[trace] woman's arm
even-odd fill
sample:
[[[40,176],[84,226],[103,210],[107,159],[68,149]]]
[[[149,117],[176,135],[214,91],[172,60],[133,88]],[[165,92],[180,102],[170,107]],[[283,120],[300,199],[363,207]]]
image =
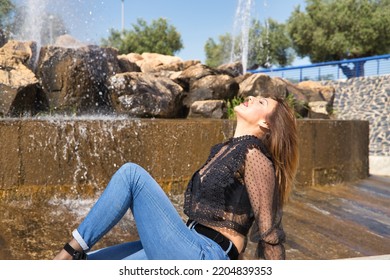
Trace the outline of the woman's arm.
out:
[[[280,217],[276,217],[278,212],[279,205],[277,205],[278,201],[278,197],[275,192],[277,192],[275,178],[275,172],[271,161],[260,151],[256,149],[250,149],[246,157],[244,178],[252,208],[254,213],[256,225],[257,225],[258,247],[257,253],[259,258],[266,259],[285,259],[285,250],[283,245],[284,239],[284,233],[280,223]]]

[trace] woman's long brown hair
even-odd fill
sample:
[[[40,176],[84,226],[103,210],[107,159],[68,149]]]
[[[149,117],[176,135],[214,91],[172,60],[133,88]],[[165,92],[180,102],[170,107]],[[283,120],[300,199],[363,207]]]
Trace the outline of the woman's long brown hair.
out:
[[[280,202],[282,206],[287,202],[291,191],[295,182],[295,176],[297,171],[299,158],[298,145],[297,125],[294,111],[285,100],[277,97],[271,97],[277,101],[277,105],[271,114],[268,119],[269,125],[269,132],[264,139],[264,143],[272,154],[280,193]]]

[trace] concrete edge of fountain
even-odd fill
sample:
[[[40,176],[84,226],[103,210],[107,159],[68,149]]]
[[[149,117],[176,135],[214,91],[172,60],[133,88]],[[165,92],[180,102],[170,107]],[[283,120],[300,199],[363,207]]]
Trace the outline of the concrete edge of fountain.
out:
[[[98,120],[33,120],[0,120],[0,163],[3,168],[0,171],[0,197],[16,199],[17,195],[27,198],[39,193],[46,195],[60,195],[64,191],[65,196],[94,195],[102,189],[119,166],[130,161],[142,165],[161,184],[166,192],[182,192],[192,174],[206,160],[211,147],[215,144],[230,138],[233,134],[235,122],[228,120],[170,120],[164,119],[144,120],[140,119]],[[305,119],[297,121],[300,140],[300,164],[297,177],[299,187],[308,187],[315,185],[337,184],[366,178],[369,174],[368,153],[368,121],[325,120]]]

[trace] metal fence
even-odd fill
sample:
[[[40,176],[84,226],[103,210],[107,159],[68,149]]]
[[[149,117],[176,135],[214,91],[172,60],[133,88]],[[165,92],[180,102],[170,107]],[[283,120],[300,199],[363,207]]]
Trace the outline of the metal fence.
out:
[[[313,64],[302,66],[287,67],[283,68],[267,69],[248,70],[248,72],[255,73],[264,73],[272,77],[281,77],[292,82],[298,82],[306,80],[313,80],[317,81],[324,80],[335,80],[346,79],[355,77],[376,76],[390,74],[390,54],[385,55],[375,56],[370,57],[346,60],[326,62]]]

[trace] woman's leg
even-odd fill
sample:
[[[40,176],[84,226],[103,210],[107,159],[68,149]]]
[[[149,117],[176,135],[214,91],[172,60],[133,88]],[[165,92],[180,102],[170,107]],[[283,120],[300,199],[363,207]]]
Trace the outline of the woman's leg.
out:
[[[211,249],[213,255],[218,249],[218,245],[211,243],[205,241],[204,237],[200,237],[196,232],[188,229],[164,192],[154,179],[142,168],[138,165],[129,163],[121,167],[114,175],[102,195],[81,224],[78,229],[73,232],[75,238],[83,250],[87,251],[122,218],[129,207],[133,213],[140,238],[146,255],[148,259],[199,259],[205,257],[204,249]],[[219,251],[217,258],[225,258]],[[216,245],[217,248],[211,248]]]

